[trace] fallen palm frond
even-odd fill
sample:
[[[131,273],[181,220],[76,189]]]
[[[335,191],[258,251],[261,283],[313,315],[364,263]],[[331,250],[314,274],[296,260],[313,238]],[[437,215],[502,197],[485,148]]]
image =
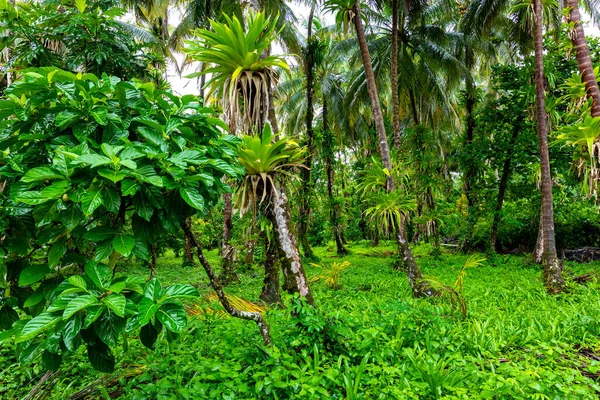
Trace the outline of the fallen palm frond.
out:
[[[211,304],[219,301],[217,294],[213,292],[202,296],[202,300],[197,300],[185,307],[188,314],[193,316],[212,315],[222,317],[230,316],[224,309],[214,309],[209,306]],[[256,312],[263,314],[267,311],[266,307],[258,305],[246,299],[236,296],[227,294],[226,296],[232,306],[233,306],[241,311]]]

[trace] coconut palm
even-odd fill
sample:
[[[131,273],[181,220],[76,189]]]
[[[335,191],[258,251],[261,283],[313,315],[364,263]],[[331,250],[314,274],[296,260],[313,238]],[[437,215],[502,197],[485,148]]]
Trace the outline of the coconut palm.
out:
[[[275,238],[280,251],[282,266],[288,277],[293,277],[295,281],[294,290],[307,299],[308,303],[313,304],[313,299],[303,267],[298,248],[287,197],[282,182],[285,177],[290,175],[289,169],[296,167],[301,167],[305,155],[303,149],[299,147],[297,143],[287,138],[276,139],[268,121],[264,127],[260,136],[244,135],[238,155],[240,163],[246,170],[246,175],[243,183],[238,190],[237,204],[239,209],[243,212],[248,210],[252,205],[256,211],[260,207],[275,229]],[[267,277],[270,271],[266,271]]]
[[[336,13],[336,19],[344,24],[352,23],[355,29],[358,42],[371,104],[375,123],[380,154],[383,165],[389,172],[393,169],[388,141],[374,73],[363,24],[360,4],[359,0],[330,0],[325,3],[325,10]],[[396,238],[400,255],[403,262],[403,267],[408,276],[414,296],[433,295],[434,291],[427,285],[423,283],[423,277],[410,248],[404,227],[404,221],[401,221],[396,232]],[[396,189],[396,185],[391,174],[387,180],[386,191],[391,192]]]

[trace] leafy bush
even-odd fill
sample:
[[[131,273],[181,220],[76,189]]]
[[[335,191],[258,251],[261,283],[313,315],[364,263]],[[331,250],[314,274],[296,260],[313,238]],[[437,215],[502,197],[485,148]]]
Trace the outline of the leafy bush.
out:
[[[0,101],[0,176],[5,187],[0,196],[0,252],[1,282],[2,338],[14,337],[20,348],[22,360],[31,360],[41,350],[46,364],[53,367],[60,362],[59,355],[74,351],[81,339],[87,343],[89,359],[100,370],[111,370],[114,364],[110,349],[115,346],[122,332],[142,328],[142,342],[150,347],[163,326],[170,332],[182,332],[186,317],[182,307],[170,300],[197,295],[191,287],[173,286],[163,290],[156,280],[143,285],[138,279],[111,280],[117,261],[122,257],[134,256],[143,260],[153,260],[156,243],[160,238],[178,234],[183,220],[214,203],[228,187],[220,180],[224,175],[237,176],[240,168],[235,164],[236,139],[222,134],[216,127],[224,125],[210,109],[202,107],[195,96],[178,97],[156,89],[152,83],[126,82],[114,77],[72,73],[53,68],[27,69],[20,80],[6,90],[6,97]]]

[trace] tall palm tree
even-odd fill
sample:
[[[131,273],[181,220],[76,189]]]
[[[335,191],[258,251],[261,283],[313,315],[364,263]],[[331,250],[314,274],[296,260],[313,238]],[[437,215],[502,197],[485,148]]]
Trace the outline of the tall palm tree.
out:
[[[304,252],[305,257],[309,258],[313,256],[313,252],[310,245],[308,236],[309,232],[310,202],[312,190],[311,173],[312,154],[314,153],[314,139],[313,126],[314,110],[313,106],[314,92],[314,75],[315,61],[314,49],[315,41],[313,35],[313,22],[316,4],[313,1],[310,11],[307,23],[307,31],[306,44],[304,50],[305,57],[304,61],[305,65],[306,81],[306,132],[305,139],[308,152],[304,165],[307,167],[302,170],[302,181],[299,215],[298,236]]]
[[[567,19],[572,25],[570,35],[573,45],[576,49],[576,57],[578,64],[578,68],[586,88],[588,98],[592,100],[591,113],[592,117],[600,117],[600,92],[594,70],[582,23],[579,9],[578,0],[565,0],[565,4],[569,9],[569,13]]]
[[[542,238],[543,246],[542,261],[544,273],[544,283],[549,293],[558,293],[562,291],[565,284],[562,274],[562,266],[557,256],[555,236],[552,197],[552,179],[551,175],[548,145],[548,132],[545,99],[545,84],[543,58],[543,13],[542,0],[534,0],[534,42],[535,64],[536,106],[537,127],[540,153],[542,196],[541,216],[542,220],[540,234]]]
[[[373,113],[382,164],[389,171],[393,171],[392,163],[388,141],[374,73],[363,24],[360,4],[359,0],[328,0],[326,4],[326,10],[336,12],[338,20],[347,21],[354,25],[358,42]],[[412,288],[413,294],[417,297],[425,295],[434,295],[434,290],[423,282],[423,275],[416,262],[407,239],[403,220],[396,225],[396,239],[400,257]],[[387,191],[392,192],[397,188],[391,173],[387,183]]]

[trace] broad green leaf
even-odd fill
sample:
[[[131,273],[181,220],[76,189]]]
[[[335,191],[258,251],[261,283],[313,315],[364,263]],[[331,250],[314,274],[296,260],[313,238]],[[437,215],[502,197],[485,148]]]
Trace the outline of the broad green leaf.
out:
[[[91,115],[95,120],[96,122],[101,125],[106,125],[108,121],[107,122],[108,111],[106,108],[100,107],[96,107],[91,111]]]
[[[123,295],[114,293],[110,294],[101,300],[106,304],[106,306],[110,309],[117,315],[120,317],[124,316],[126,304],[126,299]]]
[[[108,291],[115,293],[119,293],[124,289],[127,287],[127,282],[123,280],[124,281],[119,281],[115,282],[111,285],[108,287]]]
[[[101,189],[94,187],[90,187],[85,193],[82,197],[81,202],[83,211],[85,215],[90,215],[101,205],[103,200],[102,197]]]
[[[161,284],[160,283],[157,279],[153,279],[148,282],[147,283],[144,290],[144,296],[154,301],[156,301],[160,298],[161,298],[163,293]]]
[[[86,329],[98,319],[102,313],[108,309],[104,306],[93,306],[86,310],[86,313],[84,321],[84,326],[82,326]]]
[[[107,168],[103,168],[98,170],[98,174],[103,177],[107,179],[108,179],[114,183],[116,183],[122,180],[128,175],[122,172]]]
[[[63,341],[68,350],[75,351],[79,345],[78,336],[83,324],[83,318],[79,315],[75,315],[74,317],[68,320],[63,329],[62,332]]]
[[[71,301],[79,296],[79,293],[67,293],[63,292],[61,295],[52,302],[46,311],[49,312],[62,311],[67,308],[67,307]]]
[[[17,343],[32,339],[41,333],[49,329],[63,318],[46,312],[39,315],[35,317],[26,323],[21,332],[19,337],[16,341]]]
[[[21,182],[27,183],[45,180],[60,179],[64,179],[64,176],[59,173],[48,167],[38,167],[31,169],[25,174],[21,180]]]
[[[93,241],[100,241],[105,240],[111,238],[116,235],[116,231],[112,228],[108,226],[97,226],[88,231],[84,236],[87,239]]]
[[[88,344],[87,350],[88,354],[88,359],[93,367],[97,370],[101,372],[107,373],[111,373],[114,371],[115,363],[115,359],[111,352],[109,347],[105,343],[101,342],[97,342],[93,344]]]
[[[49,199],[57,199],[62,197],[69,189],[69,185],[68,181],[64,180],[55,181],[50,185],[46,187],[41,191],[41,195]]]
[[[58,371],[62,362],[62,357],[60,354],[52,353],[46,350],[42,354],[42,362],[45,370]]]
[[[111,271],[107,266],[94,261],[86,264],[84,268],[85,273],[88,278],[99,288],[105,290],[107,285],[109,285],[111,277]]]
[[[202,196],[198,191],[199,190],[195,188],[185,187],[180,187],[179,192],[184,201],[189,205],[194,208],[200,210],[204,210],[204,200]]]
[[[77,312],[91,306],[98,304],[98,299],[92,295],[87,294],[85,295],[78,296],[71,301],[64,310],[63,314],[63,318],[67,319]]]
[[[164,294],[170,298],[179,297],[191,298],[195,298],[199,297],[199,293],[197,289],[190,285],[184,284],[173,284],[165,289]]]
[[[22,306],[26,308],[35,306],[44,300],[45,300],[44,291],[39,288],[34,292],[34,293],[30,295],[24,303]]]
[[[65,236],[51,246],[48,255],[48,263],[50,268],[53,268],[60,264],[62,257],[66,254],[67,250],[67,240]]]
[[[135,240],[132,235],[122,234],[115,237],[112,242],[113,247],[115,251],[122,255],[126,257],[130,255],[135,245]]]
[[[154,345],[158,337],[160,330],[155,327],[152,323],[148,323],[141,327],[140,334],[140,340],[144,346],[150,349],[154,350]],[[159,326],[162,328],[162,325]]]
[[[93,168],[103,165],[112,164],[112,160],[105,156],[98,154],[83,154],[76,159],[72,161],[72,165],[85,164],[89,164]]]
[[[50,273],[52,272],[48,266],[44,265],[34,265],[28,267],[22,271],[19,277],[19,282],[18,282],[20,286],[28,286],[40,280]]]
[[[103,342],[112,347],[117,345],[118,340],[126,325],[126,319],[118,316],[114,313],[110,312],[104,312],[94,324],[93,327],[96,333]]]
[[[78,275],[72,275],[74,276],[70,276],[67,280],[70,284],[85,291],[87,291],[87,284],[85,280],[82,276]]]
[[[27,191],[29,192],[24,192],[20,194],[16,197],[16,201],[26,204],[31,205],[39,205],[51,200],[47,197],[43,195],[40,191]]]
[[[156,314],[157,319],[165,326],[165,328],[173,332],[178,333],[182,332],[186,328],[187,324],[187,315],[184,308],[179,304],[169,303],[162,305]]]
[[[152,318],[156,313],[160,306],[161,305],[157,304],[152,300],[146,297],[145,297],[139,302],[138,306],[139,324],[144,325],[151,321]]]
[[[11,329],[14,322],[19,320],[19,316],[17,312],[13,308],[6,304],[0,307],[0,330],[6,330]]]

